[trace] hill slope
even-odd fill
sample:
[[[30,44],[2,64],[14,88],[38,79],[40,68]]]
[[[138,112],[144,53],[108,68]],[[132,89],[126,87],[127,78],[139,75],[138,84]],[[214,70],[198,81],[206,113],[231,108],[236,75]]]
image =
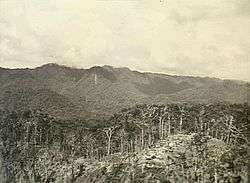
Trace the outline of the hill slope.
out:
[[[146,103],[150,104],[154,103],[187,102],[221,102],[240,103],[247,102],[249,98],[247,94],[249,89],[249,84],[211,78],[177,76],[163,75],[165,74],[144,73],[133,71],[127,68],[114,68],[110,66],[104,66],[102,67],[96,66],[89,69],[79,69],[71,68],[54,64],[49,64],[33,69],[0,69],[0,108],[8,108],[12,109],[14,106],[26,106],[33,107],[38,100],[41,106],[47,106],[46,101],[55,98],[50,105],[63,111],[64,115],[54,111],[54,109],[47,110],[57,117],[62,118],[71,118],[71,116],[77,116],[83,118],[91,117],[92,118],[99,118],[99,116],[109,116],[123,108],[129,107],[138,104]],[[21,100],[21,98],[28,98],[29,102],[26,103]],[[49,99],[47,100],[40,100],[40,97]],[[3,105],[8,101],[9,105]],[[74,115],[72,111],[77,111]],[[11,95],[5,93],[12,93]],[[16,102],[20,103],[17,105]]]

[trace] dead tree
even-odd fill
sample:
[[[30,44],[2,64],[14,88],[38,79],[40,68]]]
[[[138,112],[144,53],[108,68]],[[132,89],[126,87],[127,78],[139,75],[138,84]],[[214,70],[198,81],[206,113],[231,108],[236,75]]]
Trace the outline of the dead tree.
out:
[[[112,134],[113,136],[115,129],[118,127],[115,126],[111,126],[113,127],[104,128],[103,131],[104,131],[106,135],[108,140],[107,147],[107,155],[110,155],[111,151],[111,142]]]
[[[120,131],[119,137],[120,135],[120,152],[123,153],[124,151],[124,143],[125,131],[126,130],[122,129]]]
[[[182,132],[183,121],[184,107],[178,106],[178,107],[180,111],[180,116],[179,127],[179,131]]]

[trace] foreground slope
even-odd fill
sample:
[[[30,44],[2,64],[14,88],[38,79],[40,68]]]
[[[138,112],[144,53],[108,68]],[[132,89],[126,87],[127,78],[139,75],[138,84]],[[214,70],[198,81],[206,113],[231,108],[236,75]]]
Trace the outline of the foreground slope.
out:
[[[185,181],[192,182],[220,182],[215,179],[225,182],[241,179],[245,181],[249,156],[249,122],[248,117],[249,105],[234,105],[216,104],[210,105],[170,104],[166,106],[158,105],[144,105],[122,110],[119,114],[115,114],[108,120],[92,120],[88,121],[74,120],[61,121],[39,111],[0,111],[0,154],[2,169],[0,169],[0,177],[7,182],[73,182],[77,181],[84,182],[111,182],[112,179],[118,182],[144,182],[149,180],[149,182],[162,181],[181,182]]]
[[[247,169],[246,165],[242,165],[242,160],[240,156],[233,158],[235,152],[228,145],[221,141],[210,137],[200,136],[196,134],[188,135],[183,135],[179,134],[170,136],[166,139],[158,142],[154,147],[148,148],[140,152],[136,152],[122,155],[123,154],[115,154],[100,161],[93,161],[82,158],[74,160],[68,160],[68,162],[57,161],[51,162],[41,162],[40,167],[40,171],[42,175],[46,173],[52,176],[54,182],[65,182],[88,183],[103,183],[110,182],[129,183],[135,182],[139,183],[148,182],[152,183],[161,182],[167,183],[174,182],[247,182]]]

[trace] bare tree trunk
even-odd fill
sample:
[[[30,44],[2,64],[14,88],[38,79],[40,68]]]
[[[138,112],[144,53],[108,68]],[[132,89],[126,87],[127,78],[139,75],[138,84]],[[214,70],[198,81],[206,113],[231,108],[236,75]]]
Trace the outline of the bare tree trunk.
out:
[[[48,129],[46,133],[46,143],[48,147],[49,145],[49,130],[51,129]]]
[[[202,117],[199,117],[200,125],[200,130],[202,133],[203,129],[203,121]]]
[[[196,173],[198,166],[197,156],[195,159],[195,165],[194,170]]]
[[[29,145],[29,124],[27,125],[26,136],[26,144]]]
[[[109,136],[108,139],[108,144],[107,151],[108,149],[107,154],[108,155],[110,155],[111,143],[111,136]]]
[[[207,135],[210,135],[210,127],[208,122],[207,127]]]
[[[182,128],[183,120],[182,115],[181,113],[179,126],[179,131],[182,132]]]
[[[134,152],[133,140],[130,140],[130,151],[133,152]]]
[[[181,111],[180,118],[179,127],[179,131],[182,132],[183,120],[183,115],[184,111],[183,107],[179,107],[180,113]]]
[[[217,170],[215,170],[214,179],[216,180],[213,182],[218,183],[218,177]]]
[[[206,131],[207,129],[207,125],[208,124],[204,123],[204,133],[208,132]]]
[[[230,140],[231,136],[231,132],[233,123],[233,116],[230,116],[229,127],[228,133],[227,142],[229,145],[231,138]]]
[[[170,116],[168,116],[168,135],[171,135],[171,123]]]
[[[120,152],[123,153],[124,149],[124,141],[123,136],[122,134],[120,141]]]
[[[134,143],[135,147],[135,152],[139,151],[138,150],[137,147],[137,135],[135,138],[135,143],[134,141],[135,145]]]
[[[163,117],[161,124],[161,138],[164,139],[164,119]]]
[[[148,134],[148,146],[150,147],[152,142],[151,129],[150,130]]]
[[[36,138],[37,136],[37,123],[35,123],[34,136],[34,141],[33,139],[34,143],[35,148],[37,144]]]
[[[142,128],[141,131],[141,150],[145,149],[144,148],[144,128]]]
[[[225,135],[221,134],[220,140],[224,141],[224,136]]]
[[[86,158],[90,159],[89,156],[89,149],[87,144],[86,153]]]
[[[71,181],[73,182],[75,180],[74,171],[74,167],[72,163],[71,168]]]
[[[111,138],[115,129],[115,127],[112,127],[104,129],[104,131],[108,139],[107,148],[107,155],[110,155],[111,151]]]
[[[94,154],[93,150],[94,152],[93,144],[91,144],[90,157],[90,159],[92,159]]]
[[[42,141],[42,128],[40,128],[39,140],[40,142],[39,141],[40,145]]]
[[[165,139],[168,135],[168,124],[164,123],[164,137]]]
[[[159,120],[159,135],[160,139],[162,139],[162,135],[161,137],[162,133],[161,134],[162,130],[162,117],[160,117]]]

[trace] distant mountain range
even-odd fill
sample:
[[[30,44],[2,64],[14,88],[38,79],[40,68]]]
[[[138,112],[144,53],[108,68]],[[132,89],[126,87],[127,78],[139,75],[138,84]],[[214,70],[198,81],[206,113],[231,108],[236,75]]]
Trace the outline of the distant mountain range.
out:
[[[16,110],[32,108],[41,110],[61,119],[88,118],[105,118],[122,109],[138,104],[161,104],[183,102],[211,103],[216,102],[241,103],[247,102],[250,98],[248,94],[250,86],[248,82],[228,80],[223,80],[215,78],[201,77],[180,76],[152,73],[144,73],[131,70],[127,68],[116,68],[109,66],[96,66],[89,69],[80,69],[72,68],[55,64],[48,64],[32,69],[14,69],[0,68],[0,109]]]

